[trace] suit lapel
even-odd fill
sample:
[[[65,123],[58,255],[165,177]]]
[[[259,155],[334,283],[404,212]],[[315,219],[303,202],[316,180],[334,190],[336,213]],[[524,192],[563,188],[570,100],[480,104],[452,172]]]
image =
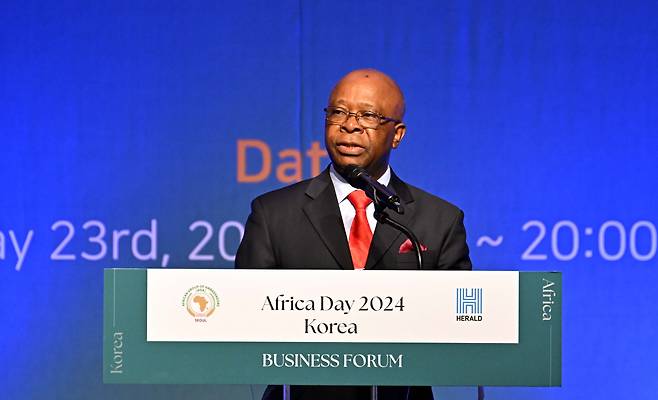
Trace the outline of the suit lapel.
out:
[[[311,181],[306,191],[306,195],[310,197],[311,201],[306,204],[303,209],[306,215],[324,243],[342,269],[353,269],[349,246],[345,233],[343,223],[331,178],[330,178],[328,168]],[[302,246],[305,244],[301,243],[298,245]]]
[[[378,222],[374,234],[365,268],[370,269],[374,268],[380,261],[393,244],[402,233],[390,226]],[[408,227],[413,220],[415,212],[415,207],[414,200],[407,186],[391,170],[391,180],[388,186],[393,189],[400,198],[404,206],[404,214],[401,215],[389,210],[389,216],[396,221]]]

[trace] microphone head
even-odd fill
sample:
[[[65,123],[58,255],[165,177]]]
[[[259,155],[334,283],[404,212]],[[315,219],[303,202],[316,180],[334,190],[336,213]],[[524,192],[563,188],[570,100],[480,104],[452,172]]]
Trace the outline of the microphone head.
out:
[[[362,168],[355,165],[347,165],[343,170],[343,175],[349,183],[353,186],[357,188],[363,189],[368,186],[360,179],[364,174],[367,176],[367,172]]]
[[[364,173],[366,173],[366,171],[362,168],[356,165],[347,165],[344,169],[343,171],[345,176],[348,180],[357,178]]]

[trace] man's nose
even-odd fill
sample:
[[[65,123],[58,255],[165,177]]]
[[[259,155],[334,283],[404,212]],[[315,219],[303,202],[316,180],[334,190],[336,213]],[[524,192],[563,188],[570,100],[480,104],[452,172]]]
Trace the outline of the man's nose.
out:
[[[358,122],[356,115],[352,114],[350,114],[345,121],[341,125],[341,130],[351,133],[359,132],[363,129]]]

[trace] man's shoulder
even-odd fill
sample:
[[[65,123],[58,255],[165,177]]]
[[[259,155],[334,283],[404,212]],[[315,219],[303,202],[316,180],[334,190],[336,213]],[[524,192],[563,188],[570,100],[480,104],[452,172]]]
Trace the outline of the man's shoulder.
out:
[[[418,187],[408,183],[405,180],[400,182],[405,185],[414,201],[418,204],[418,207],[424,210],[429,209],[433,211],[440,211],[441,213],[458,214],[462,212],[458,206],[438,196]]]
[[[302,200],[306,197],[306,193],[311,183],[315,178],[310,178],[296,183],[264,193],[256,197],[253,201],[259,204],[265,206],[273,204],[288,203],[294,202],[296,200]]]

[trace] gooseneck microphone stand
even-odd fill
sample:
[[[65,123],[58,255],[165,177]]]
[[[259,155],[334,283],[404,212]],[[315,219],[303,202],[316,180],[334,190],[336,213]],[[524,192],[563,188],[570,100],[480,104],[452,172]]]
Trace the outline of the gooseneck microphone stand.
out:
[[[421,245],[415,234],[406,226],[392,219],[385,210],[386,206],[383,202],[378,201],[376,191],[372,197],[375,207],[374,218],[380,223],[388,225],[404,234],[411,242],[416,254],[417,268],[421,270],[423,263],[423,258]],[[378,389],[376,385],[373,385],[371,389],[371,400],[378,400]],[[407,391],[406,398],[409,398],[410,392],[410,387],[407,387]],[[405,211],[400,207],[399,211],[401,214]]]
[[[381,205],[375,204],[375,210],[374,215],[375,219],[379,222],[390,226],[396,229],[404,234],[411,242],[416,254],[417,268],[421,270],[423,263],[423,257],[422,252],[421,245],[419,241],[413,232],[408,228],[402,224],[390,218],[388,214]]]

